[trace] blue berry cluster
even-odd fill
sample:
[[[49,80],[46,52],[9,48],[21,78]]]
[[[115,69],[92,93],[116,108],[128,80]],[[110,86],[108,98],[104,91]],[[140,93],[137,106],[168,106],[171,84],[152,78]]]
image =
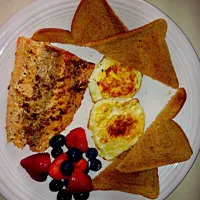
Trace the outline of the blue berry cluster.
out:
[[[54,179],[49,183],[49,187],[50,191],[54,192],[58,192],[57,196],[57,200],[71,200],[73,195],[74,200],[87,200],[89,197],[89,192],[80,193],[72,194],[71,193],[67,191],[67,187],[69,183],[69,180],[58,180]],[[60,172],[65,176],[69,176],[73,173],[74,167],[73,163],[80,161],[83,157],[83,153],[78,149],[74,147],[69,149],[66,153],[69,159],[63,162],[60,167]],[[102,164],[100,160],[98,158],[97,160],[98,152],[95,148],[89,148],[87,152],[85,154],[88,159],[88,168],[84,171],[86,172],[83,173],[88,174],[90,170],[95,172],[101,169],[102,168]],[[50,140],[49,145],[53,148],[51,152],[52,157],[55,158],[62,154],[63,153],[63,149],[62,148],[65,144],[65,136],[61,135],[56,135]],[[66,189],[62,189],[65,187]]]

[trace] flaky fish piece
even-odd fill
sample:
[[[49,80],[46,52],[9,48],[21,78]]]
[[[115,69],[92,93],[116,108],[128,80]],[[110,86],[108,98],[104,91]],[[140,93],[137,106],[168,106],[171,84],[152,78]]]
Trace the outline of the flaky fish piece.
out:
[[[6,130],[7,132],[7,141],[12,143],[19,148],[23,148],[25,145],[29,145],[32,151],[41,152],[45,151],[49,145],[49,141],[54,135],[58,134],[62,131],[72,122],[74,115],[81,104],[82,99],[88,84],[88,79],[92,72],[94,67],[94,64],[87,62],[68,52],[52,46],[48,43],[42,42],[37,42],[24,37],[20,37],[17,42],[17,48],[14,71],[12,72],[9,90],[7,108]]]

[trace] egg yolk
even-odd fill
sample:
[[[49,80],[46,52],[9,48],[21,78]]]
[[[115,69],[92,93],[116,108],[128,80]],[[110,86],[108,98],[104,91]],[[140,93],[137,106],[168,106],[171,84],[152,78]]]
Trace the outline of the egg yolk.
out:
[[[98,82],[97,83],[104,98],[113,97],[125,96],[129,94],[130,94],[136,90],[134,86],[135,84],[135,78],[136,76],[133,71],[132,67],[125,67],[118,65],[113,65],[103,72],[107,75]]]
[[[131,130],[134,130],[133,126],[137,123],[137,120],[133,119],[130,115],[128,116],[121,115],[117,116],[113,123],[109,125],[107,131],[108,129],[108,133],[110,137],[125,137],[130,135]]]

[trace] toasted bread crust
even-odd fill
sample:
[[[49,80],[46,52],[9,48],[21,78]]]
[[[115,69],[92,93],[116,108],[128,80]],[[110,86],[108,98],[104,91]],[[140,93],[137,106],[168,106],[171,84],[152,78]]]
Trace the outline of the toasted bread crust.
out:
[[[23,37],[18,39],[17,50],[16,54],[15,67],[11,77],[7,108],[7,122],[6,126],[8,142],[13,142],[16,147],[23,148],[27,143],[32,151],[41,152],[47,149],[49,145],[49,141],[54,135],[58,134],[70,124],[75,113],[81,104],[84,93],[87,87],[88,79],[94,68],[94,64],[84,61],[72,54],[61,49],[52,46],[47,43],[37,42]]]
[[[124,65],[131,66],[136,70],[140,72],[173,88],[178,88],[179,84],[170,56],[169,50],[165,40],[167,28],[167,22],[163,19],[158,19],[137,29],[132,30],[106,39],[88,43],[86,46],[90,47],[95,49],[107,57],[111,58],[118,61]]]
[[[96,190],[112,190],[142,195],[145,197],[153,199],[157,198],[159,194],[159,185],[158,168],[140,172],[126,174],[120,172],[115,168],[120,161],[125,157],[126,153],[126,152],[122,154],[117,158],[106,168],[97,176],[93,179],[93,189]]]
[[[183,130],[177,123],[172,120],[180,110],[185,102],[186,96],[185,90],[182,88],[180,88],[160,113],[154,122],[150,126],[146,131],[146,132],[141,138],[138,143],[133,146],[130,151],[124,159],[117,165],[117,169],[121,172],[126,173],[141,171],[165,165],[181,162],[188,160],[191,156],[193,152],[188,140]]]
[[[72,35],[76,42],[80,45],[84,45],[89,42],[107,38],[114,35],[124,32],[128,30],[127,28],[114,12],[107,2],[106,0],[82,0],[77,9],[75,13],[74,17],[72,21],[71,28]]]
[[[192,150],[188,140],[180,126],[175,122],[171,120],[167,120],[161,124],[154,124],[148,128],[146,132],[144,137],[141,137],[140,141],[132,148],[130,153],[126,156],[124,160],[118,164],[117,168],[120,172],[127,173],[142,171],[149,169],[153,169],[153,168],[185,161],[190,158],[192,154]]]
[[[157,117],[157,121],[159,117],[160,120],[167,120],[175,118],[176,116],[182,108],[186,100],[187,96],[186,92],[184,88],[178,88],[175,95],[173,96],[172,97],[165,107],[162,110],[158,115]]]
[[[39,30],[34,33],[31,39],[36,40],[34,41],[39,41],[53,43],[70,44],[75,44],[75,43],[74,39],[73,39],[70,31],[56,28],[44,28]]]

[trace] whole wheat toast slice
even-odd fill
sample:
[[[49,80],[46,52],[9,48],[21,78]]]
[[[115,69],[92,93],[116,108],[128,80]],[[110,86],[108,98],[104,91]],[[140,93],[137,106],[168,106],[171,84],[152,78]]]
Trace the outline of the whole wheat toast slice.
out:
[[[70,31],[56,28],[42,28],[44,29],[40,29],[34,33],[31,39],[36,40],[34,41],[39,41],[53,43],[70,44],[75,44],[75,42],[72,36]]]
[[[89,42],[107,38],[111,36],[113,36],[117,34],[122,33],[128,30],[121,20],[117,16],[109,5],[106,0],[82,0],[77,9],[72,22],[71,27],[72,36],[79,45],[83,45]]]
[[[160,113],[154,122],[150,126],[146,131],[146,133],[140,138],[139,142],[134,145],[129,152],[125,158],[118,164],[116,168],[121,172],[126,173],[136,172],[150,169],[166,165],[185,161],[189,159],[193,153],[188,140],[183,130],[177,123],[172,120],[178,113],[182,107],[186,99],[186,93],[183,88],[179,88],[176,93]]]
[[[94,64],[89,63],[66,51],[52,46],[48,43],[38,42],[32,40],[24,37],[20,37],[17,42],[17,48],[14,71],[12,72],[9,90],[7,108],[6,128],[7,134],[7,142],[13,142],[18,148],[22,148],[26,145],[29,145],[32,151],[41,152],[45,151],[49,145],[49,141],[54,135],[58,134],[62,131],[72,122],[74,115],[81,104],[82,99],[88,84],[88,80],[94,68]]]
[[[101,40],[94,42],[89,42],[86,46],[90,47],[95,49],[107,57],[111,58],[118,61],[122,64],[132,66],[135,70],[139,71],[143,74],[148,76],[169,86],[173,88],[178,88],[179,84],[170,56],[167,44],[165,40],[167,29],[167,22],[163,19],[158,19],[142,27],[111,37],[107,39]]]
[[[159,183],[158,170],[157,168],[140,172],[132,173],[127,173],[129,174],[119,172],[116,168],[117,164],[125,157],[126,153],[127,152],[124,152],[118,157],[106,168],[98,175],[93,179],[93,189],[96,190],[112,190],[142,195],[145,197],[153,199],[157,198],[159,194]]]

